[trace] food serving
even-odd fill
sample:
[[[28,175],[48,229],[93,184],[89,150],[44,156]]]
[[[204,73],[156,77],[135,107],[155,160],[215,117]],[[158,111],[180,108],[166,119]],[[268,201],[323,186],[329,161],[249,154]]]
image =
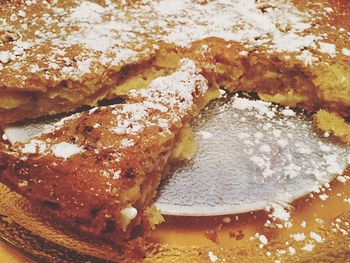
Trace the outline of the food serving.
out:
[[[350,44],[348,2],[319,0],[309,3],[298,1],[153,1],[52,1],[18,1],[1,3],[0,62],[1,126],[5,129],[12,123],[50,115],[78,112],[64,118],[52,127],[28,142],[3,143],[1,155],[1,181],[36,205],[46,208],[60,222],[87,235],[114,242],[122,253],[131,253],[134,258],[142,256],[142,236],[163,218],[151,205],[161,180],[172,163],[191,158],[195,149],[193,138],[189,123],[209,101],[220,96],[219,87],[231,92],[256,92],[261,99],[314,112],[316,127],[335,135],[341,142],[350,143],[348,118],[350,110]],[[101,106],[106,100],[113,103],[108,106]],[[113,104],[116,98],[120,98],[117,104]]]

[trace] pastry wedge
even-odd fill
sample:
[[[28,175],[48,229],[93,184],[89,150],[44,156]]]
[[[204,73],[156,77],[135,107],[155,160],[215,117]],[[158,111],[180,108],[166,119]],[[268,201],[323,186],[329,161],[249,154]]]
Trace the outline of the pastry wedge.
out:
[[[1,153],[0,168],[1,172],[0,181],[27,198],[33,205],[44,208],[52,217],[54,222],[63,223],[70,229],[74,229],[88,236],[111,241],[123,252],[129,241],[146,233],[162,220],[161,215],[151,206],[159,184],[171,163],[190,158],[194,151],[192,133],[188,126],[190,121],[205,104],[208,88],[206,79],[200,73],[193,61],[184,58],[179,69],[171,75],[155,79],[147,89],[130,91],[124,103],[103,107],[96,107],[87,112],[79,113],[63,119],[54,125],[47,128],[45,132],[25,143],[18,143],[5,149]],[[132,257],[137,257],[142,250],[131,247]]]

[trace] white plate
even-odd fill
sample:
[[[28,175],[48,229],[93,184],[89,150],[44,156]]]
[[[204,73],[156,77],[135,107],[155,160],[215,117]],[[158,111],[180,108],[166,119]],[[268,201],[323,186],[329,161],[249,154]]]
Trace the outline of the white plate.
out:
[[[213,102],[193,123],[198,144],[197,154],[193,159],[175,170],[169,180],[162,186],[156,204],[163,214],[187,216],[206,216],[234,214],[270,208],[274,204],[287,204],[294,200],[303,196],[312,191],[316,191],[323,185],[329,182],[345,169],[349,156],[350,149],[342,145],[337,145],[321,135],[317,134],[311,118],[301,113],[296,113],[291,110],[260,101],[249,100],[235,96]]]

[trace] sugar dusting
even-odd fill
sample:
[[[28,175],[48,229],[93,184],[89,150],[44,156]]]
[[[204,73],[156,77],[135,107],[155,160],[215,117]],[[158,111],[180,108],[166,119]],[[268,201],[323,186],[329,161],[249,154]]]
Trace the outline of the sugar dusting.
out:
[[[317,17],[322,18],[329,14],[323,9],[316,11],[317,7],[302,12],[289,1],[283,1],[263,3],[252,0],[245,1],[237,0],[233,1],[225,0],[207,1],[173,0],[145,0],[129,4],[125,1],[114,2],[105,0],[98,3],[87,1],[33,2],[32,4],[17,7],[5,6],[4,12],[8,17],[1,20],[0,26],[9,32],[21,32],[20,37],[13,34],[12,40],[5,46],[0,46],[1,81],[8,80],[2,75],[11,73],[18,77],[18,86],[26,85],[27,77],[34,73],[39,74],[48,80],[77,79],[102,67],[115,68],[135,62],[153,52],[158,48],[156,44],[158,40],[186,47],[194,41],[209,37],[217,37],[242,43],[247,50],[262,46],[268,53],[277,52],[289,52],[306,64],[311,64],[320,60],[315,51],[334,57],[339,53],[349,55],[348,48],[338,49],[335,43],[330,43],[324,34],[317,33],[318,23]]]
[[[307,170],[306,172],[314,175],[316,180],[320,182],[315,188],[310,190],[319,194],[317,195],[322,202],[326,202],[329,198],[327,191],[331,188],[326,179],[326,174],[336,174],[339,182],[347,183],[346,175],[343,175],[345,168],[344,164],[337,158],[339,158],[334,152],[331,145],[327,145],[320,141],[318,147],[318,151],[323,159],[321,166],[323,171],[317,169],[313,170]],[[271,257],[273,253],[278,259],[282,259],[287,253],[292,256],[302,252],[307,253],[311,252],[320,244],[325,242],[326,237],[315,231],[311,231],[308,233],[294,233],[290,235],[290,239],[295,242],[302,244],[300,245],[295,244],[297,248],[290,246],[285,249],[268,250],[267,255]],[[283,204],[283,196],[279,203],[273,203],[268,209],[268,215],[270,219],[266,221],[265,226],[269,228],[292,229],[294,223],[292,220],[292,211],[289,205]],[[288,108],[283,110],[278,114],[271,103],[255,102],[244,98],[240,98],[233,104],[236,109],[254,111],[258,118],[273,116],[281,113],[285,116],[295,116],[295,112]],[[259,142],[264,139],[261,133],[254,136],[255,144],[259,145],[260,152],[266,153],[258,156],[253,154],[251,161],[256,165],[261,168],[265,177],[269,177],[273,174],[270,168],[272,163],[270,157],[267,157],[270,150],[266,145]],[[292,178],[299,176],[303,168],[296,163],[284,166],[285,176]],[[251,239],[259,241],[258,247],[262,249],[267,245],[267,238],[263,235],[257,234]],[[307,156],[314,150],[303,144],[297,144],[294,145],[298,147],[300,154]],[[339,226],[340,221],[333,224],[335,226],[333,231],[341,233],[346,236],[348,232]],[[287,134],[285,142],[281,147],[284,148],[288,146],[293,138]],[[269,130],[277,129],[275,125],[269,125],[267,124],[260,128]],[[277,139],[281,137],[281,132],[274,130],[272,132]],[[303,221],[299,224],[304,229],[307,225],[307,221]],[[246,134],[242,134],[242,139],[250,138]],[[349,159],[345,163],[345,165],[350,165]],[[319,220],[319,224],[323,224],[323,220]],[[315,195],[311,193],[310,196],[312,197]],[[290,125],[287,121],[285,125]],[[290,241],[286,241],[287,246]],[[347,198],[342,200],[346,202]]]
[[[217,262],[218,261],[218,257],[211,251],[209,251],[208,254],[209,260],[213,263]]]
[[[97,130],[103,130],[107,129],[108,134],[104,133],[104,136],[113,137],[118,143],[119,151],[133,150],[142,139],[142,134],[145,129],[157,128],[153,131],[160,137],[166,134],[171,134],[171,129],[174,125],[178,126],[185,116],[191,116],[196,99],[204,95],[208,88],[207,80],[201,75],[194,62],[188,59],[183,59],[178,70],[168,76],[158,78],[151,82],[147,89],[139,90],[130,90],[127,103],[112,105],[104,107],[96,107],[86,112],[74,114],[68,117],[63,118],[55,123],[44,126],[43,132],[27,142],[15,144],[15,147],[19,147],[19,151],[23,154],[37,154],[41,155],[50,154],[62,158],[66,160],[77,154],[83,154],[86,149],[91,149],[92,145],[84,140],[79,142],[71,143],[61,139],[56,134],[65,127],[74,122],[101,111],[104,111],[104,117],[109,116],[112,120],[106,125],[95,124],[91,127],[87,127],[88,131]],[[99,145],[97,140],[94,152],[97,154],[104,148]],[[113,179],[118,179],[120,176],[120,172],[112,172]],[[55,139],[48,139],[44,142],[40,138],[51,135]],[[105,175],[109,176],[110,172],[106,171]]]
[[[66,159],[71,157],[76,154],[79,154],[83,152],[83,149],[80,147],[76,145],[70,143],[64,142],[60,142],[62,143],[55,144],[51,146],[51,150],[55,156],[60,157]]]
[[[169,132],[167,120],[156,115],[151,117],[150,113],[156,111],[166,114],[168,120],[175,122],[181,120],[188,111],[193,107],[194,99],[193,94],[204,94],[207,89],[207,82],[204,77],[198,74],[198,70],[193,61],[184,59],[179,70],[172,74],[166,77],[160,77],[154,80],[147,89],[137,90],[131,90],[129,94],[131,99],[139,100],[140,102],[136,103],[120,105],[113,107],[112,114],[116,115],[116,121],[115,126],[110,130],[116,134],[139,134],[145,127],[158,126],[163,127],[163,132]],[[127,115],[127,118],[122,118],[123,114]]]
[[[295,144],[292,133],[282,134],[283,129],[279,128],[276,124],[287,126],[291,129],[297,129],[295,125],[286,119],[276,121],[272,121],[279,113],[286,117],[286,118],[296,116],[295,112],[288,108],[277,111],[277,108],[271,103],[258,100],[252,100],[247,98],[235,97],[231,104],[236,109],[243,111],[251,111],[255,118],[260,119],[266,118],[277,124],[267,123],[263,125],[259,125],[259,129],[272,134],[276,139],[276,141],[282,151],[287,151],[288,148],[292,146],[296,148],[300,155],[307,156],[315,151],[308,146],[302,143]],[[267,179],[276,174],[275,170],[276,162],[283,163],[283,168],[278,177],[283,176],[292,179],[299,176],[303,170],[302,163],[295,162],[291,162],[293,157],[287,154],[285,157],[271,149],[270,145],[266,144],[264,137],[262,132],[256,132],[254,136],[254,142],[247,133],[237,134],[249,147],[254,147],[259,150],[252,153],[250,159],[262,172],[263,177]],[[319,141],[317,151],[322,155],[323,161],[317,165],[319,167],[314,169],[310,168],[305,173],[313,174],[318,181],[322,182],[326,175],[324,169],[330,174],[339,174],[338,180],[342,180],[342,174],[346,165],[337,155],[330,153],[334,150],[333,146],[326,145],[321,141]]]

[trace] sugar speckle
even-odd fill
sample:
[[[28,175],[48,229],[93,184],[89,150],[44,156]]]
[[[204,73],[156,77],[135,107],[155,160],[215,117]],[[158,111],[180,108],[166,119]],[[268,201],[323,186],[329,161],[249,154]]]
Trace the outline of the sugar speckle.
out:
[[[336,46],[333,44],[323,42],[319,42],[320,48],[320,52],[329,54],[329,55],[333,57],[336,56]]]
[[[77,145],[65,142],[62,142],[51,146],[51,150],[54,155],[58,157],[60,157],[66,159],[70,158],[72,156],[80,153],[83,152],[83,149]]]
[[[22,17],[23,19],[26,15],[26,13],[22,10],[21,10],[18,12],[18,16]]]
[[[218,261],[218,257],[215,255],[214,254],[212,251],[209,251],[208,254],[208,256],[211,262],[214,263]]]
[[[113,175],[112,179],[115,180],[119,179],[121,175],[121,171],[119,169],[117,172],[116,170],[113,174]]]
[[[21,148],[22,153],[29,154],[42,153],[46,150],[46,146],[47,147],[45,142],[40,140],[33,139],[28,143],[24,145],[22,149]]]
[[[325,201],[330,197],[326,194],[322,194],[319,196],[322,201]]]
[[[302,221],[300,224],[301,227],[305,228],[307,225],[306,221]]]
[[[301,249],[308,252],[311,252],[314,248],[315,246],[313,244],[309,243],[305,245],[305,246]]]
[[[311,238],[317,242],[318,243],[322,243],[324,240],[321,236],[316,233],[311,231],[310,234],[310,238]]]
[[[0,51],[0,62],[5,64],[9,62],[11,57],[10,58],[10,54],[8,52],[4,51]]]
[[[129,220],[131,221],[132,220],[137,216],[138,212],[136,208],[132,207],[128,207],[126,208],[125,208],[121,210],[121,214]]]
[[[265,237],[267,236],[262,235],[261,234],[258,238],[261,243],[261,244],[266,245],[267,245],[268,241],[269,240]]]
[[[306,239],[306,237],[304,233],[294,233],[296,234],[291,234],[291,237],[296,241],[302,241]]]
[[[288,109],[284,109],[280,112],[285,116],[295,116],[296,114],[293,110],[286,108]]]
[[[122,148],[126,148],[134,146],[134,144],[135,144],[133,140],[127,139],[123,139],[121,142],[121,146]]]
[[[291,247],[288,247],[288,251],[290,255],[295,255],[296,253],[296,252],[295,248]]]
[[[344,48],[342,50],[342,54],[346,56],[350,56],[350,49]]]

